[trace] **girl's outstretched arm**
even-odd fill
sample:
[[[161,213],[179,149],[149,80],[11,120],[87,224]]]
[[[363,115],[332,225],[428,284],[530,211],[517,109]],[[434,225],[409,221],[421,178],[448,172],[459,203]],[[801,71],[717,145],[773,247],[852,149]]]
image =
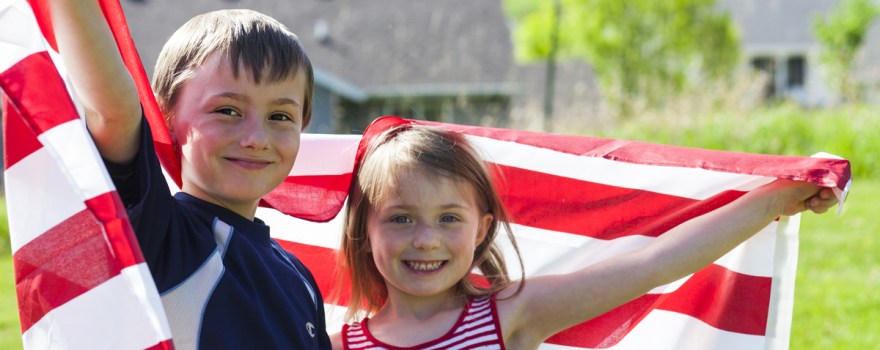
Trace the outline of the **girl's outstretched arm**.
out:
[[[569,274],[529,278],[522,292],[511,299],[498,301],[503,330],[510,346],[535,346],[548,337],[564,329],[586,321],[642,295],[655,287],[673,282],[710,264],[756,233],[780,215],[792,215],[805,210],[823,213],[838,201],[831,190],[807,183],[784,180],[778,180],[747,193],[727,206],[679,225],[673,232],[661,236],[644,248],[603,261]]]
[[[69,73],[77,95],[85,110],[87,125],[93,139],[101,155],[108,160],[120,163],[130,161],[137,152],[141,112],[136,88],[132,79],[125,67],[109,27],[101,11],[98,0],[49,0],[50,11],[56,38],[61,57]]]

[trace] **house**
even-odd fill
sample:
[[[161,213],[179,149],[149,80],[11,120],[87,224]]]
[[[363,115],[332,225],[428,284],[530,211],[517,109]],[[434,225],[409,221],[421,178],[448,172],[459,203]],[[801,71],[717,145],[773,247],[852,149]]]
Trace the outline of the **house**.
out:
[[[221,8],[249,8],[268,14],[283,23],[299,36],[315,67],[314,114],[309,131],[317,133],[360,133],[375,117],[392,114],[405,117],[466,124],[541,129],[544,65],[521,65],[514,62],[510,30],[499,0],[384,0],[380,1],[314,0],[281,1],[269,0],[212,0],[190,1],[155,0],[122,0],[133,38],[149,76],[162,45],[176,28],[194,15]],[[590,68],[584,63],[561,63],[556,84],[558,113],[589,123],[598,102],[598,94]],[[567,118],[556,123],[566,125]]]
[[[832,11],[841,0],[719,0],[719,5],[724,9],[729,11],[740,32],[742,52],[746,63],[759,70],[766,72],[770,77],[765,92],[765,96],[789,98],[807,106],[827,106],[836,103],[840,98],[829,87],[819,58],[821,46],[815,37],[813,28],[815,19]],[[880,20],[870,30],[857,61],[855,76],[860,76],[863,82],[877,84],[880,80],[880,75],[876,63],[880,58]]]

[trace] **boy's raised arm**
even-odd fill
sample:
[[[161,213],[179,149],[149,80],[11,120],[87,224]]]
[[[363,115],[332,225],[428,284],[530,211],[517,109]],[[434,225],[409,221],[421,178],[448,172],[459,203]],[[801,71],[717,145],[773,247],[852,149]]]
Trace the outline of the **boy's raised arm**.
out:
[[[56,38],[61,57],[69,73],[77,95],[85,110],[87,125],[99,151],[105,159],[119,163],[130,161],[137,152],[141,112],[136,87],[121,58],[109,27],[101,11],[98,0],[49,0],[50,10]]]

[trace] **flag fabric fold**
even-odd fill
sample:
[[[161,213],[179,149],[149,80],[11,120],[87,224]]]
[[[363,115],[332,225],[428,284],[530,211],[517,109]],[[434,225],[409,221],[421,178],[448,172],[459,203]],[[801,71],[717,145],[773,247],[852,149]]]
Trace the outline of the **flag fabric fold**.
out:
[[[570,136],[467,126],[386,117],[378,119],[360,136],[307,135],[303,140],[300,158],[291,174],[292,182],[299,176],[318,184],[321,176],[340,177],[343,169],[352,169],[361,156],[367,139],[389,127],[403,123],[425,124],[464,133],[495,171],[500,171],[498,186],[511,217],[513,229],[524,259],[526,276],[567,273],[610,257],[643,247],[662,234],[674,234],[678,225],[722,207],[749,191],[779,178],[810,182],[833,188],[845,188],[850,179],[848,161],[840,159],[758,155],[677,147],[620,140]],[[799,216],[780,218],[710,266],[679,281],[656,288],[645,295],[603,315],[551,337],[541,348],[552,349],[675,349],[686,348],[737,349],[787,349],[791,318]],[[296,253],[313,271],[324,294],[335,288],[333,251],[340,244],[341,218],[337,217],[326,223],[309,222],[263,208],[257,214],[274,228],[275,236],[285,248]],[[338,305],[328,305],[328,325],[338,326],[347,301],[342,299]],[[502,237],[500,244],[511,257],[511,248]],[[342,208],[342,202],[324,204]]]
[[[375,121],[363,135],[304,135],[296,165],[282,185],[264,198],[257,215],[273,227],[273,236],[312,270],[327,301],[335,282],[335,252],[341,234],[340,212],[366,139],[391,126],[406,123],[424,124],[461,132],[481,150],[486,161],[501,174],[497,185],[511,214],[514,233],[522,251],[526,276],[565,273],[644,246],[661,235],[674,233],[679,224],[716,210],[751,190],[781,177],[843,190],[850,181],[849,161],[839,159],[759,155],[657,145],[623,140],[570,136],[429,122],[387,117]],[[160,301],[119,199],[83,124],[57,56],[43,1],[0,0],[0,86],[3,92],[5,177],[23,341],[26,348],[68,347],[81,348],[173,348]],[[597,318],[557,334],[546,341],[541,349],[778,349],[787,348],[790,330],[799,216],[780,218],[713,264],[677,282],[662,286]],[[157,152],[173,186],[180,183],[179,164],[130,36],[117,0],[102,0],[102,8],[139,90],[142,104],[153,131]],[[338,305],[327,304],[330,332],[338,330],[347,300],[343,298]],[[501,237],[500,245],[509,251],[511,246]]]
[[[25,1],[5,1],[0,2],[0,82],[4,97],[3,139],[5,144],[5,186],[23,345],[29,349],[59,348],[120,349],[172,349],[171,336],[157,291],[134,236],[127,215],[87,131],[55,61],[56,55],[40,31],[48,22],[39,25],[34,13],[45,15],[38,3],[33,9]]]

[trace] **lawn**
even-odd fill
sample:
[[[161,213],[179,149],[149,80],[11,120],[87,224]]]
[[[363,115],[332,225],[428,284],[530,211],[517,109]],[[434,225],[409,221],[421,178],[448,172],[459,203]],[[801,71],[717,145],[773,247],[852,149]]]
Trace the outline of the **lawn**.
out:
[[[804,214],[802,219],[800,248],[796,287],[796,295],[791,342],[791,349],[880,349],[880,336],[877,331],[877,326],[880,322],[880,259],[876,256],[880,250],[880,221],[875,216],[880,208],[876,198],[880,197],[880,180],[866,180],[855,183],[852,193],[845,204],[842,216]],[[20,349],[21,345],[14,292],[11,257],[5,253],[0,259],[0,303],[3,307],[0,313],[0,349]]]

